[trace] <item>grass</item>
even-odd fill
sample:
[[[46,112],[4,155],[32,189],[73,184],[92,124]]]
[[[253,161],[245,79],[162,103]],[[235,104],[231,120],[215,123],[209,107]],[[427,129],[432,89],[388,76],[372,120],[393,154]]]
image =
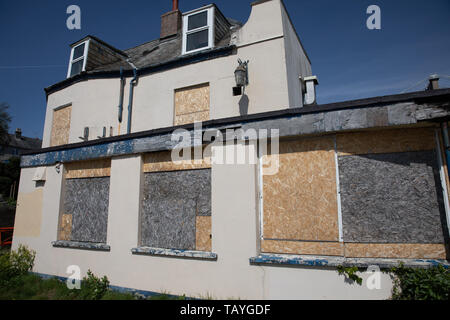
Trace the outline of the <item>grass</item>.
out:
[[[151,296],[146,298],[140,294],[128,292],[121,292],[111,289],[107,277],[100,278],[96,276],[89,270],[87,275],[81,283],[81,290],[69,289],[64,281],[62,281],[57,278],[44,279],[37,275],[29,272],[32,268],[34,263],[35,252],[25,247],[21,247],[16,251],[11,251],[10,248],[0,248],[0,300],[108,300],[186,300],[185,296],[174,296],[164,292],[162,294]]]
[[[0,288],[0,300],[83,300],[82,290],[72,290],[68,289],[65,283],[56,278],[48,279],[44,279],[32,273],[18,277],[8,288]],[[140,297],[131,293],[120,292],[109,289],[100,300],[140,300]],[[175,297],[164,294],[148,297],[147,300],[184,300],[185,296]]]

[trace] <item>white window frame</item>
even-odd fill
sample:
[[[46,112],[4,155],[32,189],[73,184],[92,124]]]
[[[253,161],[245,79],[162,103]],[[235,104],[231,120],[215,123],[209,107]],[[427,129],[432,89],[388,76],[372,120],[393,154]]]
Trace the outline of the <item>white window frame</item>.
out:
[[[183,38],[182,53],[183,55],[200,51],[213,48],[215,44],[214,43],[214,27],[215,7],[213,6],[209,6],[201,8],[188,12],[183,15]],[[188,51],[187,50],[187,36],[194,33],[206,30],[208,30],[208,46]],[[202,27],[191,30],[188,31],[188,21],[189,17],[203,12],[207,12],[207,26]]]
[[[85,71],[87,59],[88,52],[90,40],[86,40],[72,47],[71,51],[70,58],[67,75],[67,79],[71,77],[71,73],[72,65],[73,63],[78,61],[82,59],[84,59],[83,63],[82,72]],[[74,60],[73,57],[75,48],[83,44],[85,45],[84,50],[84,52],[82,56]]]

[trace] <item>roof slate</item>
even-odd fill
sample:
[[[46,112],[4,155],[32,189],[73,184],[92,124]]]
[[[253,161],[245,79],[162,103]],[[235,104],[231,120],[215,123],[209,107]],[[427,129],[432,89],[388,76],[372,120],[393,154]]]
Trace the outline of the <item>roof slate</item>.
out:
[[[124,50],[120,50],[127,56],[121,60],[111,64],[108,64],[97,67],[87,72],[87,74],[94,74],[100,72],[104,72],[119,71],[121,67],[124,70],[133,70],[133,65],[140,69],[168,62],[182,55],[182,34],[178,34],[178,35],[163,39],[158,39],[150,41],[138,46]],[[242,27],[242,23],[232,19],[227,19],[232,27],[215,45],[216,48],[229,45],[231,37],[231,33]]]

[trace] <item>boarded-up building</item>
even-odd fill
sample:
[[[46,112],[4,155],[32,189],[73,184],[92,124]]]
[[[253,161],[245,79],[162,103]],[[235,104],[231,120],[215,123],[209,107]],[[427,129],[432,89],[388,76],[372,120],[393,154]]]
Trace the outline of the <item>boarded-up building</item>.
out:
[[[112,285],[149,292],[167,292],[195,297],[210,295],[216,298],[266,299],[333,298],[386,299],[390,296],[393,281],[388,274],[380,274],[380,290],[369,290],[364,284],[372,273],[364,271],[369,267],[392,267],[402,262],[409,266],[424,267],[439,264],[448,266],[449,178],[445,151],[448,146],[446,126],[450,112],[450,90],[444,89],[321,105],[315,104],[310,90],[317,80],[311,73],[310,62],[281,0],[254,1],[250,19],[243,25],[225,17],[214,4],[183,13],[177,10],[162,16],[161,38],[127,50],[119,50],[90,35],[72,45],[68,78],[46,89],[48,101],[43,150],[23,155],[18,215],[14,245],[25,244],[37,251],[34,272],[65,277],[67,266],[78,265],[84,275],[89,269],[100,275],[107,275]],[[350,284],[336,271],[340,265],[360,267],[364,285]],[[32,178],[40,168],[46,168],[45,179],[38,184]]]

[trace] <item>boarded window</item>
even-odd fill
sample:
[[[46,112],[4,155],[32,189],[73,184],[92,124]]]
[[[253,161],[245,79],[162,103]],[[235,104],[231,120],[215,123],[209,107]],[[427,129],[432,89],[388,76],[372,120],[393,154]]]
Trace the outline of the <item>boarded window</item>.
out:
[[[53,116],[51,136],[50,142],[50,146],[55,146],[67,144],[69,143],[69,135],[71,116],[71,112],[72,106],[68,106],[63,108],[59,109],[53,111]]]
[[[337,136],[339,170],[342,208],[343,235],[347,257],[417,258],[446,258],[444,243],[448,241],[441,183],[439,172],[439,163],[434,128],[419,128],[343,134]]]
[[[439,170],[439,163],[434,128],[415,128],[354,133],[344,133],[329,137],[305,139],[280,143],[280,170],[275,176],[263,176],[263,239],[261,243],[261,252],[276,253],[378,258],[445,259],[448,235]],[[338,200],[340,200],[342,229],[339,230]],[[339,175],[336,180],[336,161]],[[339,180],[339,196],[337,185]]]
[[[64,199],[60,222],[59,240],[75,241],[80,242],[106,243],[109,199],[110,177],[110,160],[102,160],[98,161],[90,161],[66,164],[65,178],[63,195]]]
[[[208,121],[210,118],[210,91],[209,84],[203,84],[201,85],[175,90],[175,114],[174,125],[181,125],[195,122],[196,121]]]
[[[141,246],[160,248],[207,251],[211,251],[211,172],[210,165],[205,162],[198,164],[175,164],[170,161],[170,152],[160,152],[146,155],[144,159],[144,182],[141,212],[141,226],[140,230]]]
[[[333,137],[305,139],[280,143],[279,161],[280,165],[277,175],[263,177],[263,239],[262,250],[268,252],[287,251],[291,253],[316,254],[331,254],[323,249],[330,250],[329,245],[323,245],[322,241],[339,241],[335,158]],[[332,251],[340,253],[340,245]]]

